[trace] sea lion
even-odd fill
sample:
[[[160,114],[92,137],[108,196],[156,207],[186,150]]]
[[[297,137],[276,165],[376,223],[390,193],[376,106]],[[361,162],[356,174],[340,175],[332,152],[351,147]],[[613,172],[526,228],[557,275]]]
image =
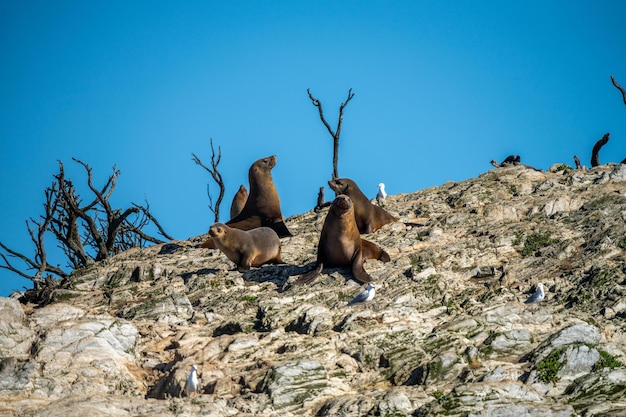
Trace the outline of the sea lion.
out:
[[[277,234],[273,229],[266,227],[261,227],[246,231],[230,227],[222,223],[215,223],[209,229],[209,233],[218,249],[222,251],[229,259],[235,263],[239,272],[243,272],[253,267],[257,267],[267,263],[282,263],[280,241]]]
[[[242,210],[245,205],[248,198],[248,191],[244,185],[241,185],[239,189],[235,195],[232,201],[230,211],[230,218],[232,219],[236,217]]]
[[[248,197],[242,211],[236,216],[226,223],[230,227],[242,230],[249,230],[263,226],[272,228],[277,233],[279,237],[287,237],[292,235],[287,228],[284,222],[280,207],[280,201],[271,174],[271,170],[276,164],[276,155],[256,160],[249,169],[249,181],[250,189]],[[216,248],[211,238],[202,243],[199,247],[212,249]]]
[[[399,221],[382,208],[373,204],[369,200],[358,187],[355,182],[347,178],[338,178],[328,181],[330,188],[334,191],[336,195],[344,194],[350,197],[354,205],[354,212],[358,229],[361,234],[371,233],[377,230],[385,224]]]
[[[348,195],[338,195],[332,203],[323,225],[319,241],[316,265],[314,269],[299,276],[295,283],[299,285],[310,283],[320,274],[324,267],[351,267],[352,273],[357,280],[364,283],[369,283],[374,280],[365,270],[363,265],[366,259],[377,259],[383,262],[391,261],[389,255],[377,245],[361,238],[356,223],[354,212],[354,204]]]

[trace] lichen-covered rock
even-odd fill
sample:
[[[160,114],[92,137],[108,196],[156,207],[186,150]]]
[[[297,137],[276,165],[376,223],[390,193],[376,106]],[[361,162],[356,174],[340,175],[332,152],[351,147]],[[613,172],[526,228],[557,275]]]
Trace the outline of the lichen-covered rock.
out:
[[[306,401],[314,399],[328,389],[329,385],[326,371],[322,364],[316,361],[308,360],[301,360],[297,361],[292,361],[272,367],[265,379],[264,384],[264,388],[268,393],[275,407],[280,409],[285,408],[293,408],[301,405]]]
[[[562,417],[571,417],[574,413],[574,408],[568,405],[555,405],[548,403],[544,404],[542,394],[518,382],[501,382],[499,383],[479,383],[468,385],[460,385],[456,387],[447,395],[420,408],[413,415],[417,417],[436,416],[444,415],[449,416],[502,416],[535,415]]]
[[[578,412],[584,415],[605,416],[619,416],[626,415],[626,369],[622,367],[617,369],[606,368],[596,373],[590,373],[574,381],[568,388],[566,393],[570,402]]]

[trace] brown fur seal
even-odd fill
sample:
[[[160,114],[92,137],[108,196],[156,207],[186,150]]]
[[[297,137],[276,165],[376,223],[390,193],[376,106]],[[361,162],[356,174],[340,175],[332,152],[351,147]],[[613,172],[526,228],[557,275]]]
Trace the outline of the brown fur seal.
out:
[[[368,283],[373,281],[372,277],[364,270],[364,263],[366,259],[377,259],[383,262],[390,262],[390,257],[384,250],[374,243],[361,239],[354,215],[354,205],[348,195],[339,195],[332,203],[323,225],[318,246],[317,263],[314,269],[302,275],[297,279],[296,284],[307,284],[313,281],[320,273],[324,267],[351,267],[352,273],[358,281]]]
[[[235,195],[232,201],[230,211],[230,218],[232,219],[236,217],[242,210],[248,198],[248,191],[244,185],[241,185],[239,189]]]
[[[215,223],[209,228],[209,233],[218,249],[222,251],[227,257],[237,265],[237,270],[241,272],[248,270],[252,267],[257,267],[267,263],[282,263],[280,241],[275,231],[267,227],[261,227],[246,231],[233,228],[221,223]]]
[[[276,165],[276,156],[269,157],[260,159],[253,163],[249,170],[249,175],[250,191],[246,202],[242,210],[238,215],[227,222],[230,227],[242,230],[249,230],[263,226],[272,228],[280,237],[292,236],[285,224],[283,218],[280,208],[280,201],[271,174],[271,169]],[[210,237],[208,240],[198,246],[213,249],[216,247]]]
[[[350,197],[354,205],[354,212],[358,229],[361,234],[371,233],[377,230],[385,224],[399,221],[382,208],[371,203],[369,199],[364,195],[354,181],[346,178],[338,178],[328,182],[330,188],[334,191],[336,195],[344,194]]]

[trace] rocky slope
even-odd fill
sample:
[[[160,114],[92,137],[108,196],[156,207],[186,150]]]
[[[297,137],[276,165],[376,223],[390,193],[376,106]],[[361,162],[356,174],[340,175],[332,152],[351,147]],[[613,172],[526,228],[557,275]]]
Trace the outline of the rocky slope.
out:
[[[286,220],[295,237],[282,239],[284,265],[267,266],[240,274],[220,252],[194,248],[201,237],[123,253],[75,274],[34,304],[29,297],[0,298],[0,415],[45,416],[219,416],[276,415],[342,416],[529,415],[559,416],[626,415],[626,165],[609,165],[577,171],[556,164],[547,174],[520,166],[497,168],[477,178],[387,198],[385,208],[405,223],[390,224],[368,237],[389,251],[391,263],[367,262],[366,269],[377,279],[377,294],[369,306],[345,306],[363,287],[344,269],[327,270],[309,287],[292,286],[295,277],[314,261],[317,241],[326,212],[309,212]],[[200,392],[187,398],[182,391],[192,363],[199,368]],[[536,305],[523,304],[538,282],[544,284],[547,299]]]

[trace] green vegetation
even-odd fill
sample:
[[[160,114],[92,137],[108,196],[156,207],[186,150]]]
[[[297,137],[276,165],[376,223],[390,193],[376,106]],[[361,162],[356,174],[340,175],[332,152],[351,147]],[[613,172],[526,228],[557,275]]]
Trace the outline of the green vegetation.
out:
[[[476,330],[465,335],[467,336],[464,336],[468,339],[471,339],[475,337],[476,336],[481,333],[481,330],[479,329]]]
[[[258,296],[249,295],[245,295],[242,297],[242,301],[253,304],[254,303],[258,300]]]
[[[539,373],[539,378],[542,382],[547,383],[552,383],[554,384],[560,380],[560,377],[557,376],[558,373],[566,363],[566,359],[564,362],[560,362],[560,358],[565,349],[563,347],[552,352],[547,358],[540,362],[537,366],[537,370]]]
[[[444,393],[442,391],[438,390],[434,392],[433,395],[437,400],[444,396]]]
[[[603,350],[596,348],[601,358],[594,368],[594,369],[601,368],[607,368],[614,369],[618,367],[622,367],[625,365],[614,356],[607,352]]]
[[[549,231],[544,233],[534,233],[530,235],[526,236],[520,254],[525,257],[530,255],[534,253],[540,249],[560,242],[560,240],[551,238]],[[520,232],[518,232],[514,241],[513,240],[513,245],[517,246],[521,244],[523,234]]]

